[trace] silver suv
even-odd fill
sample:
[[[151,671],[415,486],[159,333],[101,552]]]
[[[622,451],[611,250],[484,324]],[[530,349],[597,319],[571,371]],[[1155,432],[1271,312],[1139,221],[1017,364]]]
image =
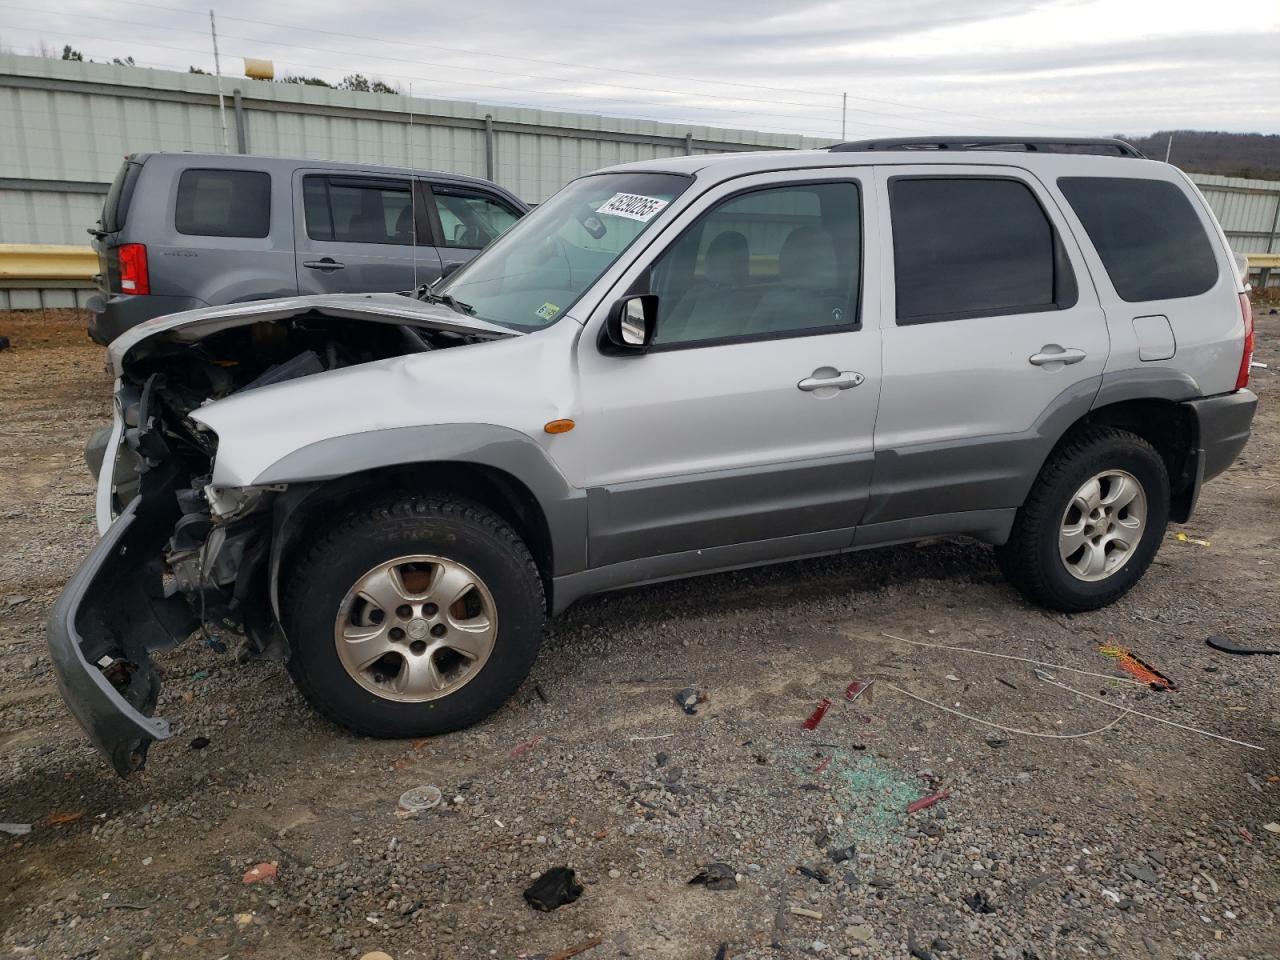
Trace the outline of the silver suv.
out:
[[[849,143],[823,151],[684,157],[614,167],[575,180],[456,273],[416,299],[386,295],[299,297],[163,317],[126,332],[110,349],[118,380],[115,421],[94,445],[101,540],[57,602],[48,634],[63,694],[72,712],[123,775],[170,726],[153,715],[160,683],[147,655],[197,631],[243,631],[248,652],[279,646],[302,693],[323,714],[361,734],[392,737],[438,734],[472,724],[502,705],[531,669],[547,618],[586,594],[655,581],[941,535],[967,535],[992,544],[1007,579],[1034,603],[1075,612],[1110,604],[1143,577],[1171,522],[1189,519],[1203,482],[1226,469],[1246,442],[1257,398],[1246,389],[1254,334],[1239,269],[1207,204],[1183,174],[1118,142],[947,140]]]

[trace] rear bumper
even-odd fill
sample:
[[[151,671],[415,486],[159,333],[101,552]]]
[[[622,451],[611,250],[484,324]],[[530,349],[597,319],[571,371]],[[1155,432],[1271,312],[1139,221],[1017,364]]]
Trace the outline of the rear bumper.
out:
[[[1193,452],[1195,471],[1194,486],[1183,522],[1189,518],[1204,483],[1225,471],[1240,454],[1248,441],[1258,400],[1255,394],[1246,389],[1229,394],[1185,402],[1183,406],[1191,411],[1196,423],[1197,448]]]
[[[125,331],[147,320],[160,316],[208,306],[205,302],[192,297],[161,295],[149,295],[139,296],[122,294],[104,295],[91,296],[86,306],[89,313],[88,332],[93,340],[105,346]]]
[[[73,716],[121,777],[142,767],[150,743],[170,737],[170,722],[153,716],[161,684],[148,654],[175,644],[196,628],[195,619],[181,596],[167,595],[161,578],[160,553],[174,521],[169,508],[155,509],[168,498],[157,498],[148,504],[139,496],[128,505],[95,546],[55,603],[48,625],[48,644],[59,691]]]

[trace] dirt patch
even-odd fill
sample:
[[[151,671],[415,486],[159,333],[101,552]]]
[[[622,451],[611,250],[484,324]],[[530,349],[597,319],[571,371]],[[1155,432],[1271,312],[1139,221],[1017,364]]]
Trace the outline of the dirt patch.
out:
[[[91,481],[80,460],[84,438],[108,413],[110,381],[79,317],[0,315],[15,348],[0,355],[0,822],[33,823],[28,836],[0,835],[0,956],[109,958],[336,957],[382,948],[397,959],[552,953],[603,937],[581,957],[710,958],[726,942],[732,956],[906,957],[908,940],[941,958],[1155,957],[1256,958],[1280,955],[1280,836],[1264,828],[1280,816],[1280,658],[1235,658],[1204,647],[1209,633],[1275,646],[1280,615],[1280,317],[1259,315],[1258,422],[1244,457],[1204,491],[1194,523],[1171,533],[1144,583],[1114,608],[1069,618],[1028,606],[999,579],[987,548],[965,541],[941,541],[676,583],[586,600],[555,622],[532,678],[508,706],[477,728],[426,742],[378,742],[347,736],[306,709],[279,663],[246,663],[190,642],[160,659],[167,678],[160,711],[176,723],[174,739],[156,745],[141,776],[121,782],[90,748],[53,689],[42,627],[54,598],[94,540]],[[1063,737],[1110,725],[1119,711],[1044,683],[1023,661],[982,658],[935,645],[971,648],[1078,668],[1101,676],[1054,670],[1059,681],[1106,701],[1263,747],[1253,751],[1130,715],[1101,732],[1071,740],[1002,733],[929,706],[908,694],[1008,727]],[[558,864],[576,869],[585,894],[553,913],[535,913],[520,896],[533,877]],[[1177,683],[1177,693],[1123,685],[1100,645],[1120,643]],[[424,782],[441,787],[443,803],[413,819],[395,814],[398,795]],[[711,890],[687,881],[715,861],[736,869],[736,890]],[[674,692],[693,685],[711,695],[692,717],[675,705]],[[242,875],[260,861],[279,864],[275,882],[244,885]],[[835,702],[814,732],[800,727],[823,696]],[[842,699],[851,679],[877,679],[853,704]],[[908,802],[946,790],[949,798],[909,815]]]

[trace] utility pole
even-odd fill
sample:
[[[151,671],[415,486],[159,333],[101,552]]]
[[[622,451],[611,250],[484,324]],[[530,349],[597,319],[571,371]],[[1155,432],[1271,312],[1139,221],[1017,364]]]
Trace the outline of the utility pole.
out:
[[[1165,161],[1167,163],[1171,162],[1170,161],[1171,152],[1173,137],[1171,133],[1168,138]]]
[[[842,107],[841,130],[841,142],[845,141],[846,137],[847,94],[846,91],[842,95]]]
[[[215,64],[215,73],[217,81],[219,108],[223,148],[225,153],[229,152],[228,130],[227,125],[218,47],[214,11],[210,9],[211,34]]]

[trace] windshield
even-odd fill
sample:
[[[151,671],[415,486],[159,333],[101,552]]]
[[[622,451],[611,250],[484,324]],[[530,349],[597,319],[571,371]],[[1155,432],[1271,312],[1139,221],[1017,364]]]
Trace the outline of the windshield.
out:
[[[583,177],[574,181],[519,221],[511,230],[430,293],[461,312],[524,331],[543,328],[556,321],[661,214],[692,180],[673,174],[619,173]]]

